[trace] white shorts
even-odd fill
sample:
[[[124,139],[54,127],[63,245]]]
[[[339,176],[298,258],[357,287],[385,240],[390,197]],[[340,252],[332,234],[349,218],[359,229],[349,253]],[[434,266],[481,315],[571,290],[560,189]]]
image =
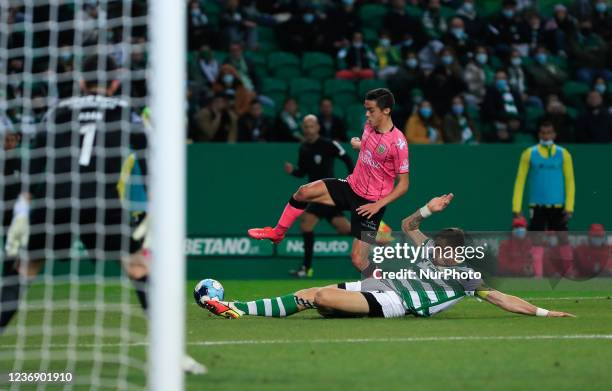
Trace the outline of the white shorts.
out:
[[[378,282],[378,280],[368,281],[372,279],[367,279],[363,281],[345,282],[345,288],[347,291],[368,292],[372,294],[381,307],[384,317],[387,318],[402,317],[406,315],[406,310],[401,299],[398,294],[390,290],[381,284],[380,289],[377,289],[376,283],[373,284],[374,281]]]

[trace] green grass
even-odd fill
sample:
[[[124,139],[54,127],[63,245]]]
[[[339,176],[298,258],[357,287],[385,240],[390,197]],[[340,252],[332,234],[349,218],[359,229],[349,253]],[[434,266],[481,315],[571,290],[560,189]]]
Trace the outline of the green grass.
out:
[[[188,390],[212,389],[217,390],[385,389],[468,389],[507,390],[530,389],[547,390],[608,389],[612,383],[612,339],[591,336],[612,335],[612,289],[604,290],[611,280],[595,282],[592,290],[538,290],[519,283],[515,289],[538,306],[575,313],[579,318],[548,319],[522,316],[506,313],[488,304],[468,298],[446,312],[428,319],[408,317],[400,319],[323,319],[314,311],[307,311],[285,319],[254,317],[231,320],[214,317],[192,302],[190,291],[195,282],[188,282],[187,333],[187,350],[195,358],[209,366],[209,375],[186,378]],[[98,352],[110,355],[100,368],[103,378],[115,379],[124,366],[117,362],[116,356],[121,351],[133,358],[132,364],[144,363],[146,348],[142,343],[147,327],[127,285],[122,289],[111,287],[95,292],[95,286],[85,286],[71,294],[84,304],[78,318],[79,334],[86,334],[87,327],[97,324],[111,330],[128,319],[133,338],[123,341],[117,336],[109,336],[102,341],[106,345],[99,346],[91,335],[81,335],[74,340],[81,355],[98,347]],[[319,280],[229,281],[223,281],[228,298],[247,299],[280,295],[305,287],[332,283]],[[53,312],[53,332],[65,334],[47,337],[58,355],[65,353],[69,337],[67,309]],[[124,308],[123,316],[114,309],[103,318],[96,319],[92,309],[97,295],[103,294],[107,302],[117,301],[128,292],[133,304]],[[5,373],[12,363],[16,336],[14,327],[0,337],[0,370]],[[86,383],[92,368],[91,360],[77,362],[75,377]],[[32,309],[27,313],[26,324],[33,326],[45,323],[43,309]],[[145,375],[135,366],[127,369],[129,383],[137,385],[145,384]],[[38,355],[43,336],[35,335],[20,342]],[[33,285],[28,294],[28,303],[35,306],[42,295],[42,287]],[[54,298],[59,303],[71,296],[64,285],[54,290]],[[58,371],[66,369],[66,361],[59,359],[50,362],[49,368]],[[24,369],[38,370],[38,360],[24,360]]]

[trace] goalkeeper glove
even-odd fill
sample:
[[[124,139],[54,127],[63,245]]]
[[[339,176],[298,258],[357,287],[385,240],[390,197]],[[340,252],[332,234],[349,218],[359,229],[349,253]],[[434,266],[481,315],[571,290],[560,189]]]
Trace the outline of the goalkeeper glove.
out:
[[[6,253],[8,257],[13,257],[17,256],[21,248],[26,248],[28,243],[30,230],[29,223],[29,201],[24,194],[20,195],[15,204],[13,212],[13,218],[9,227],[5,247]]]
[[[142,249],[150,249],[151,239],[151,235],[149,225],[149,217],[147,214],[140,223],[135,229],[132,235],[132,239],[136,241],[143,240]]]

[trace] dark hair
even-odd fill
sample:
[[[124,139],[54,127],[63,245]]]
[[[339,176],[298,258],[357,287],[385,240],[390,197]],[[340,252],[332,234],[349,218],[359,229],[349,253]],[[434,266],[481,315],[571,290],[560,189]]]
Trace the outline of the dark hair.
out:
[[[100,56],[96,54],[88,57],[83,61],[82,71],[85,75],[83,76],[86,87],[92,87],[101,86],[102,81],[108,83],[115,79],[118,76],[114,73],[118,68],[116,62],[109,56],[103,56],[101,65],[100,62]],[[99,75],[101,72],[107,76],[103,80],[99,80]]]
[[[390,90],[383,88],[377,88],[367,92],[365,96],[365,100],[371,100],[376,101],[377,106],[382,110],[388,108],[392,110],[395,103],[394,97]]]
[[[452,247],[465,246],[465,234],[463,230],[459,228],[447,228],[438,232],[434,237],[434,241],[437,246],[444,247],[448,246]]]
[[[543,119],[539,124],[539,128],[548,127],[552,127],[554,131],[554,125],[552,121],[548,119]]]

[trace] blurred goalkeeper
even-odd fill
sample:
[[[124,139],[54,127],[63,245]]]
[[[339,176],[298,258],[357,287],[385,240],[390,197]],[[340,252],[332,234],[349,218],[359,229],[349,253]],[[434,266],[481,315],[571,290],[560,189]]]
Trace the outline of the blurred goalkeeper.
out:
[[[148,307],[146,292],[148,278],[146,198],[145,180],[147,173],[147,128],[143,118],[135,113],[128,100],[120,96],[112,97],[119,87],[117,67],[111,58],[94,55],[84,60],[80,84],[83,94],[62,100],[47,112],[36,135],[30,154],[28,174],[23,178],[22,191],[15,203],[12,221],[8,230],[5,248],[7,257],[16,259],[12,267],[5,267],[1,295],[0,333],[17,312],[22,282],[32,280],[42,269],[46,259],[80,261],[69,252],[78,237],[88,251],[88,258],[100,262],[120,260],[127,274],[134,284],[139,302],[145,313]],[[186,370],[202,373],[205,368],[186,356]]]

